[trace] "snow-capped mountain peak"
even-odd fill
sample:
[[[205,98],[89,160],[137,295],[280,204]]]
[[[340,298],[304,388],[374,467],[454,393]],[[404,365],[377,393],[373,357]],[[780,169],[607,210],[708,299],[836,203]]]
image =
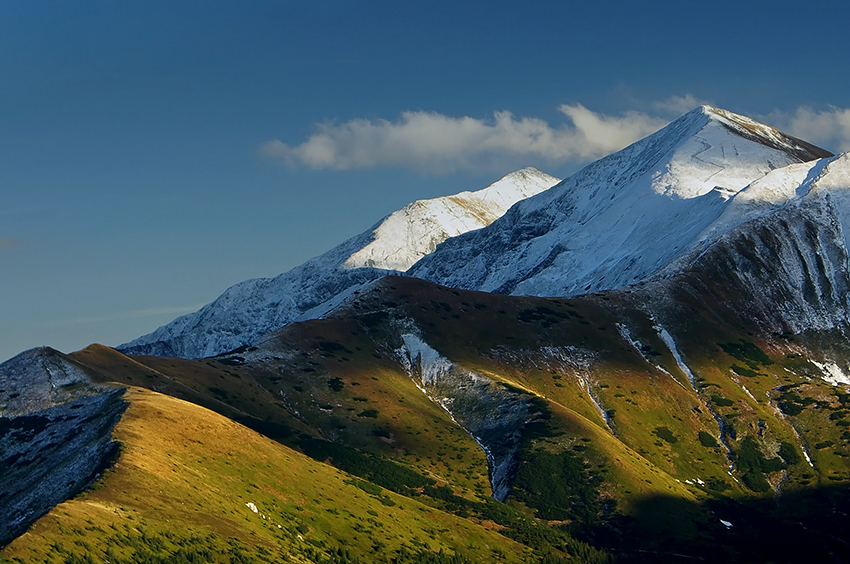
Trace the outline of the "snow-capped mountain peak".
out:
[[[658,274],[721,233],[790,201],[804,192],[825,167],[836,167],[818,159],[832,154],[744,116],[703,105],[673,121],[668,126],[622,150],[593,163],[551,188],[558,180],[535,169],[518,170],[482,190],[415,202],[384,218],[367,231],[277,278],[252,280],[235,285],[210,304],[120,348],[126,352],[193,357],[215,355],[255,341],[258,337],[292,322],[320,317],[378,278],[399,271],[448,286],[521,295],[566,296],[627,286]]]
[[[699,235],[721,215],[734,195],[755,180],[779,168],[831,154],[743,116],[704,105],[689,112],[657,132],[616,153],[592,163],[551,190],[523,201],[487,228],[451,239],[411,268],[409,274],[449,286],[521,295],[561,296],[620,287],[637,282],[665,266],[699,240]]]
[[[380,222],[372,231],[374,239],[370,243],[347,258],[341,267],[346,268],[372,267],[388,270],[405,271],[420,259],[433,251],[437,245],[448,238],[488,225],[506,212],[508,208],[518,201],[543,191],[556,184],[560,180],[531,167],[509,174],[486,188],[474,192],[466,191],[454,195],[425,200],[418,200],[393,213]]]

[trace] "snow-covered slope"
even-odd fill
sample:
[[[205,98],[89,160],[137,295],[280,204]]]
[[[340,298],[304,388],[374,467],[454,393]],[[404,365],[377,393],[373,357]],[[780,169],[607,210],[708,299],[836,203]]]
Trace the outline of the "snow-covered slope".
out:
[[[659,278],[685,273],[709,295],[703,302],[733,302],[733,309],[756,321],[767,334],[795,334],[807,330],[850,329],[850,168],[850,152],[839,156],[778,170],[753,183],[734,198],[722,216],[706,231],[705,236],[692,250],[659,273]],[[664,295],[666,291],[658,290],[653,293]]]
[[[413,202],[383,219],[367,231],[348,240],[331,250],[277,277],[249,280],[230,287],[220,297],[197,312],[183,316],[149,334],[118,347],[121,352],[194,358],[216,355],[250,343],[262,335],[294,321],[318,318],[363,286],[389,273],[404,271],[446,239],[487,225],[500,216],[517,201],[539,193],[560,181],[532,167],[509,174],[485,189],[433,199]]]
[[[388,270],[405,271],[420,259],[433,251],[438,244],[451,237],[487,226],[502,215],[516,202],[541,192],[556,184],[560,180],[533,168],[527,168],[511,173],[487,188],[473,192],[466,191],[450,196],[426,200],[418,200],[393,213],[378,224],[372,231],[374,239],[367,245],[350,256],[343,264],[344,268],[372,267]]]
[[[833,155],[743,116],[703,105],[678,119],[660,131],[620,151],[591,164],[552,189],[521,202],[487,228],[449,239],[409,270],[408,274],[449,286],[519,295],[563,296],[627,286],[653,274],[694,246],[730,206],[731,197],[755,180],[778,168]]]

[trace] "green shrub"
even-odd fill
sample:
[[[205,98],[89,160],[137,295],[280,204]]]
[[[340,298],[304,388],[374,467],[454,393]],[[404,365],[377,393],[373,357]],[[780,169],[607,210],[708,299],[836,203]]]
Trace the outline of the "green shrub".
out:
[[[759,376],[759,373],[751,369],[742,367],[734,363],[731,367],[736,373],[742,376],[753,377]]]
[[[717,344],[729,355],[747,364],[753,369],[757,369],[759,365],[770,365],[774,363],[766,354],[753,343],[741,338],[738,343],[733,342]]]
[[[721,396],[717,394],[713,394],[711,397],[711,402],[720,407],[728,407],[734,405],[733,401],[727,398]]]
[[[698,435],[698,439],[700,443],[704,446],[708,448],[713,448],[718,446],[716,439],[709,433],[705,431],[699,431]]]
[[[799,414],[804,411],[804,407],[798,404],[787,401],[779,401],[778,406],[784,415],[794,416]]]
[[[346,480],[345,483],[355,486],[367,493],[372,495],[379,496],[382,491],[381,487],[373,483],[367,481],[361,480],[354,479],[350,480]]]
[[[780,446],[778,453],[785,463],[787,465],[793,465],[802,461],[802,458],[792,443],[785,441],[783,441]]]
[[[750,471],[742,475],[742,480],[749,489],[755,492],[762,493],[767,491],[770,489],[770,485],[762,472],[756,471]]]
[[[656,427],[654,431],[655,435],[671,444],[677,442],[677,437],[675,437],[670,429],[666,427]]]
[[[756,492],[766,492],[770,487],[764,474],[782,470],[786,465],[779,457],[767,459],[760,450],[758,444],[754,438],[748,436],[741,443],[740,449],[733,453],[737,468],[742,474],[742,479],[747,487]],[[793,451],[793,446],[789,444]]]

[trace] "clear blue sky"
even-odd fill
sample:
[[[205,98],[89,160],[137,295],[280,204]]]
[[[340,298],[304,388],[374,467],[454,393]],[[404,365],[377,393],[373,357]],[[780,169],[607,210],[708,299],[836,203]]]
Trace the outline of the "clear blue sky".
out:
[[[835,151],[850,149],[849,3],[842,2],[691,2],[308,1],[254,2],[179,1],[0,1],[0,361],[32,346],[49,345],[69,353],[94,341],[117,346],[217,297],[226,287],[244,279],[278,274],[354,235],[409,201],[483,187],[514,169],[530,165],[562,177],[703,101],[770,121]]]

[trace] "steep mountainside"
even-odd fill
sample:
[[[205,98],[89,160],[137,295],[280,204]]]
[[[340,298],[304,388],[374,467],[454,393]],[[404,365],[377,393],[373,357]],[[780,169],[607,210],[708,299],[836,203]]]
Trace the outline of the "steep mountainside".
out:
[[[109,432],[127,406],[121,398],[123,389],[93,383],[88,369],[58,351],[44,347],[23,352],[0,365],[0,547],[24,532],[33,521],[52,507],[91,485],[110,458],[116,455],[117,445],[109,438]]]
[[[704,105],[685,115],[658,132],[617,153],[593,163],[552,190],[521,202],[489,227],[448,240],[409,270],[407,274],[454,287],[520,295],[565,296],[621,287],[645,279],[690,249],[730,204],[730,198],[753,181],[778,168],[832,154],[744,117]]]
[[[386,217],[369,230],[348,240],[326,253],[274,278],[249,280],[227,289],[220,297],[197,312],[183,316],[147,335],[120,346],[120,350],[131,353],[194,358],[215,355],[251,342],[260,336],[294,321],[318,318],[364,285],[391,272],[404,271],[446,239],[487,225],[500,216],[515,202],[545,190],[557,183],[557,179],[533,168],[526,168],[508,175],[485,189],[428,200],[418,200]]]
[[[732,302],[763,330],[775,334],[798,335],[812,330],[845,332],[850,318],[850,252],[850,152],[840,156],[775,171],[738,194],[730,206],[695,249],[671,265],[659,277],[678,272],[687,273],[695,282]],[[842,381],[850,385],[850,377],[845,376]]]
[[[131,387],[125,395],[129,406],[112,434],[121,445],[121,456],[92,490],[59,505],[8,546],[0,550],[0,562],[94,562],[123,563],[150,562],[175,564],[194,562],[334,563],[345,564],[364,562],[422,563],[524,562],[530,550],[488,528],[383,489],[304,456],[201,407],[146,390]],[[453,560],[456,551],[465,555]]]

